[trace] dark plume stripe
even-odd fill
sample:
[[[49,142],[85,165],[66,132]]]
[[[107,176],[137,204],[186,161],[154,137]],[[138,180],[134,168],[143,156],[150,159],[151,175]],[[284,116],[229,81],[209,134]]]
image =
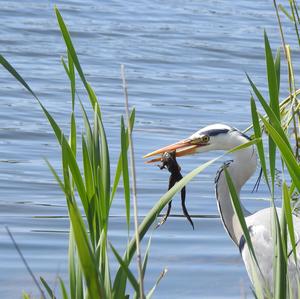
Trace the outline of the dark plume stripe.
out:
[[[237,132],[244,137],[249,140],[252,140],[249,137],[237,129],[236,128],[232,128],[230,129],[212,129],[205,131],[201,132],[205,135],[214,136],[216,136],[220,134],[227,134],[229,132]]]
[[[204,135],[215,136],[220,134],[224,134],[229,132],[231,130],[227,129],[213,129],[209,130],[202,132]]]

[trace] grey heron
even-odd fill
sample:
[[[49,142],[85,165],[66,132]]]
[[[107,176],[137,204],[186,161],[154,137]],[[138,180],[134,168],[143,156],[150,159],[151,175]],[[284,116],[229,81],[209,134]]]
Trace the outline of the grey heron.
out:
[[[253,284],[253,272],[251,268],[253,264],[249,249],[246,244],[240,224],[231,202],[230,195],[224,171],[225,166],[234,183],[238,196],[243,186],[254,173],[257,167],[257,156],[254,144],[248,147],[233,153],[233,159],[225,163],[218,171],[215,180],[215,187],[218,210],[225,229],[233,242],[239,249],[249,277]],[[216,150],[227,151],[236,147],[249,141],[248,137],[238,130],[229,126],[222,124],[214,124],[203,128],[196,132],[186,139],[159,149],[146,155],[145,158],[161,154],[165,152],[176,151],[176,156],[182,156]],[[243,209],[247,226],[249,230],[254,249],[260,269],[259,275],[262,275],[263,286],[264,290],[268,289],[272,293],[274,285],[273,278],[273,265],[274,249],[272,238],[272,208],[266,208],[258,211],[252,214],[246,210],[241,203]],[[294,294],[293,298],[298,298],[298,278],[300,257],[297,252],[298,266],[295,262],[291,255],[289,259],[288,268],[291,286]],[[300,234],[300,219],[293,214],[293,222],[297,241],[299,240]],[[281,208],[277,208],[279,216]]]

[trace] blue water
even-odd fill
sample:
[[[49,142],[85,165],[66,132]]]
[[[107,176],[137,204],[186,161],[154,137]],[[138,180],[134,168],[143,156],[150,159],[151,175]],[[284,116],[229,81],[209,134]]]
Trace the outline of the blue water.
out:
[[[60,1],[2,1],[0,13],[0,51],[24,77],[62,127],[67,130],[71,104],[68,82],[59,58],[65,55],[65,47],[59,32],[53,8],[56,3],[68,25],[86,75],[101,100],[104,120],[111,149],[111,157],[114,166],[119,152],[119,129],[120,117],[124,112],[124,102],[120,77],[120,63],[125,64],[128,83],[130,104],[137,109],[134,137],[135,145],[140,220],[166,190],[168,174],[144,163],[142,156],[148,152],[187,136],[207,124],[223,122],[244,130],[250,122],[249,85],[245,76],[246,70],[264,93],[266,88],[263,41],[263,30],[266,28],[274,50],[280,42],[272,1],[228,1],[224,0],[206,1]],[[37,291],[4,229],[4,224],[9,227],[36,276],[43,276],[58,292],[57,275],[67,279],[67,257],[68,223],[65,199],[44,162],[46,156],[58,170],[60,166],[59,147],[37,102],[13,79],[1,68],[0,78],[0,298],[20,298],[23,290],[37,296]],[[219,218],[194,218],[195,232],[184,218],[171,218],[159,230],[151,232],[153,238],[146,281],[147,290],[151,287],[164,267],[169,270],[153,298],[241,298],[245,292],[251,299],[250,284],[238,251],[226,235]],[[190,214],[218,216],[214,196],[213,177],[219,165],[214,165],[194,180],[188,187],[187,203]],[[122,189],[120,188],[114,203],[110,231],[113,244],[122,249],[126,235]],[[245,206],[253,211],[267,205],[262,199],[267,196],[263,187],[257,195],[251,193],[255,178],[244,189]],[[213,157],[214,153],[179,160],[184,173]],[[295,45],[292,27],[285,21],[288,43]],[[174,200],[172,214],[182,214],[179,200]],[[88,105],[82,86],[77,86],[81,99]],[[287,89],[283,82],[283,96]]]

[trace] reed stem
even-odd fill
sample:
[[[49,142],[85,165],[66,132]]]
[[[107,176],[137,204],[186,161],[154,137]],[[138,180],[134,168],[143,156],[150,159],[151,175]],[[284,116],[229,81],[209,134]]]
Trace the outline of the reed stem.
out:
[[[140,243],[138,217],[137,193],[136,188],[136,177],[135,166],[134,151],[134,147],[132,139],[132,134],[130,122],[129,106],[128,99],[128,93],[127,84],[125,76],[125,68],[123,64],[121,66],[121,77],[122,81],[125,100],[126,115],[128,128],[129,145],[130,161],[131,168],[132,190],[133,201],[134,217],[135,236],[136,244],[136,252],[137,260],[138,272],[140,283],[139,282],[140,292],[140,299],[145,299],[144,292],[143,276],[142,265],[142,261],[140,247]]]

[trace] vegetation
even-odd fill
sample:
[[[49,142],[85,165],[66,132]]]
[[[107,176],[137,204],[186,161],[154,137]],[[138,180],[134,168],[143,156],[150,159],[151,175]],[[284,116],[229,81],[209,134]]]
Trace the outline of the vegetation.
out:
[[[1,54],[0,63],[10,73],[27,89],[38,102],[54,132],[61,150],[62,173],[58,174],[48,161],[46,162],[66,197],[70,223],[69,246],[69,287],[60,278],[61,298],[116,298],[129,298],[128,283],[132,288],[132,297],[137,298],[150,298],[165,271],[159,276],[156,284],[146,294],[143,286],[150,246],[150,241],[142,260],[138,245],[159,214],[177,192],[192,179],[219,158],[214,159],[196,168],[159,199],[140,224],[137,226],[137,205],[133,217],[130,213],[130,203],[132,198],[136,198],[134,170],[134,157],[131,137],[135,115],[134,108],[127,117],[127,125],[122,116],[120,122],[120,142],[121,148],[116,170],[112,181],[110,158],[110,148],[107,142],[100,106],[97,96],[84,74],[67,28],[59,11],[55,9],[58,22],[66,48],[66,58],[62,58],[62,64],[69,79],[72,103],[70,118],[70,129],[67,134],[63,131],[35,93],[21,76]],[[296,298],[291,289],[287,263],[292,259],[297,264],[297,242],[294,232],[292,214],[296,207],[293,202],[300,192],[299,141],[299,101],[297,97],[300,92],[296,89],[290,47],[285,43],[277,6],[274,2],[283,43],[284,55],[288,67],[289,95],[283,102],[279,102],[281,72],[280,67],[280,50],[273,56],[267,35],[264,36],[269,96],[269,101],[262,95],[252,80],[248,77],[253,93],[251,97],[251,108],[253,125],[246,130],[254,129],[254,140],[245,146],[256,143],[258,153],[264,179],[269,189],[273,211],[275,283],[275,290],[266,290],[260,279],[258,273],[254,282],[254,292],[257,298],[280,298]],[[122,176],[127,226],[128,242],[125,253],[121,256],[109,240],[110,233],[109,224],[110,209]],[[249,233],[237,195],[229,176],[227,177],[233,204],[240,221],[248,247],[252,254],[254,269],[259,269]],[[298,27],[300,23],[297,6],[294,0],[289,0],[290,12],[282,6],[278,8],[292,21],[300,45]],[[278,215],[275,206],[275,173],[277,168],[281,168],[282,215]],[[84,87],[94,116],[89,117],[84,103],[76,100],[78,78]],[[41,290],[41,298],[55,298],[56,295],[45,279],[41,278],[39,284],[43,286],[45,292]],[[78,123],[74,111],[77,104],[80,104],[85,132],[78,138]],[[113,254],[119,265],[116,273],[111,272],[109,251]],[[132,271],[133,258],[136,253],[138,264],[138,278]],[[132,216],[135,223],[135,233],[130,239],[129,232]],[[123,71],[124,94],[127,101],[127,93],[125,76]],[[258,112],[255,97],[264,111],[264,115]],[[128,148],[130,152],[131,168],[128,162]],[[263,135],[267,133],[267,141],[263,142]],[[26,293],[23,298],[30,298]],[[130,168],[133,174],[130,179]]]
[[[289,95],[281,104],[279,100],[281,72],[280,65],[280,48],[274,59],[266,32],[264,36],[265,46],[265,55],[269,96],[268,102],[247,74],[253,93],[251,100],[251,108],[254,136],[258,140],[256,144],[260,163],[264,179],[268,187],[271,207],[273,211],[272,223],[273,249],[273,270],[274,289],[270,288],[260,274],[260,268],[251,239],[239,201],[230,177],[227,172],[227,180],[231,195],[232,203],[238,216],[252,259],[252,266],[254,293],[258,299],[271,298],[281,299],[286,298],[300,298],[300,276],[297,255],[297,249],[298,241],[295,235],[292,216],[295,211],[294,199],[298,199],[300,188],[299,139],[299,101],[297,97],[300,91],[296,89],[290,47],[285,42],[277,5],[274,0],[282,42],[283,50],[288,71]],[[290,13],[282,6],[278,6],[294,24],[297,37],[300,46],[300,41],[298,32],[299,20],[298,9],[294,0],[290,0]],[[276,188],[275,183],[279,178],[282,198],[282,210],[279,216],[275,203]],[[263,109],[265,115],[258,113],[254,95]],[[295,268],[295,273],[287,271],[291,265]],[[280,169],[280,178],[276,177],[276,169]],[[296,282],[298,293],[291,285]],[[267,134],[267,141],[263,143],[263,136]]]
[[[69,289],[60,278],[61,294],[64,299],[71,298],[116,298],[114,299],[129,298],[127,284],[132,285],[134,298],[151,298],[156,287],[167,270],[163,270],[153,288],[149,290],[147,294],[143,294],[143,281],[146,270],[150,244],[148,244],[141,266],[140,275],[137,279],[130,269],[133,257],[136,252],[138,245],[161,211],[177,192],[194,177],[215,161],[210,161],[196,168],[160,198],[138,227],[136,227],[134,237],[128,241],[127,248],[122,257],[109,241],[109,221],[110,209],[122,175],[127,224],[127,232],[129,236],[130,220],[130,203],[131,197],[129,171],[127,152],[131,142],[131,130],[134,124],[135,110],[131,111],[127,127],[122,116],[120,123],[121,149],[113,182],[111,180],[110,154],[98,99],[93,89],[86,79],[67,28],[58,9],[55,9],[58,22],[67,49],[67,60],[63,58],[62,63],[70,82],[72,104],[70,118],[70,129],[69,134],[65,134],[39,98],[22,77],[1,54],[0,63],[9,72],[27,89],[38,102],[51,126],[61,148],[62,172],[62,178],[46,159],[46,162],[65,195],[69,214],[70,225],[69,244]],[[79,101],[82,113],[85,130],[79,141],[77,131],[77,121],[74,113],[76,102],[76,71],[85,89],[91,106],[93,110],[93,122],[89,118],[83,103]],[[55,298],[55,294],[44,278],[39,278],[47,294],[41,291],[41,298]],[[113,278],[108,251],[112,252],[119,264],[119,268]],[[127,98],[126,82],[123,74],[124,91]],[[130,161],[134,161],[133,153]],[[24,298],[28,298],[28,294],[24,294]],[[81,205],[83,209],[83,214],[80,209]],[[132,185],[136,184],[133,179]]]

